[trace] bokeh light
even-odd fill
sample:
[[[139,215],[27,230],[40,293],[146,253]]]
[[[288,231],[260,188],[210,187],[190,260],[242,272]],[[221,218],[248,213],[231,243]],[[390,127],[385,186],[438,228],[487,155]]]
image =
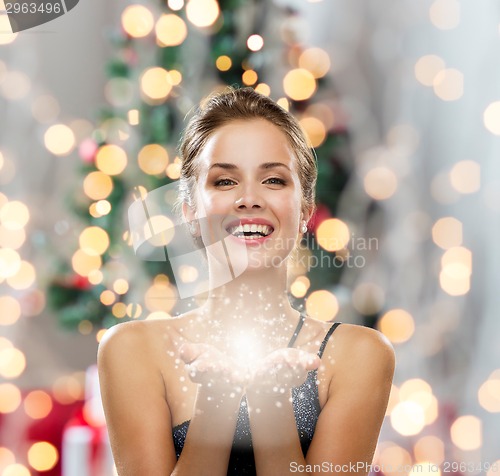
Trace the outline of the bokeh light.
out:
[[[57,463],[59,459],[59,455],[57,450],[55,446],[48,442],[44,441],[40,441],[35,443],[29,448],[28,453],[28,461],[32,468],[38,471],[47,471],[53,468]]]
[[[110,290],[103,290],[100,296],[100,300],[103,305],[109,306],[113,304],[116,300],[116,295]]]
[[[3,326],[14,324],[18,320],[21,315],[21,306],[18,300],[11,296],[6,295],[4,296],[0,296],[0,308],[2,312],[0,314],[0,325],[5,325]]]
[[[187,35],[187,27],[183,19],[177,15],[173,14],[163,14],[156,23],[155,32],[160,46],[176,46],[181,44],[185,39]]]
[[[146,70],[142,75],[140,81],[142,91],[146,97],[154,101],[160,101],[165,99],[171,91],[172,87],[169,74],[164,68],[158,67],[153,67]]]
[[[480,166],[476,161],[469,160],[457,162],[450,171],[450,181],[452,185],[459,193],[466,194],[471,194],[480,190]]]
[[[299,122],[309,142],[312,147],[318,147],[325,141],[326,137],[326,130],[325,126],[322,121],[314,117],[305,117],[299,121]]]
[[[101,255],[108,249],[110,242],[108,234],[105,230],[97,226],[92,226],[84,229],[81,233],[79,237],[79,243],[82,250],[88,255]]]
[[[453,296],[457,296],[465,294],[470,290],[470,278],[472,271],[472,253],[467,248],[461,247],[452,247],[443,254],[441,261],[442,268],[439,277],[441,287],[444,291]]]
[[[66,375],[58,378],[56,380],[52,386],[52,393],[55,400],[62,404],[70,404],[76,401],[83,400],[84,396],[84,387],[81,381],[73,375]]]
[[[21,403],[21,393],[18,387],[13,384],[9,383],[2,383],[0,386],[0,413],[12,413],[18,408]]]
[[[307,70],[302,68],[298,68],[290,71],[286,74],[283,80],[283,85],[285,93],[292,99],[298,101],[309,99],[315,92],[317,87],[315,77]]]
[[[264,42],[263,37],[257,34],[252,34],[247,40],[247,47],[252,51],[257,51],[261,50],[264,45]]]
[[[489,412],[494,413],[500,412],[500,378],[490,378],[482,384],[478,391],[478,400],[480,404],[483,408]]]
[[[301,298],[306,295],[310,286],[310,280],[305,276],[298,276],[290,286],[290,291],[293,296],[297,298]]]
[[[484,124],[487,130],[488,130],[495,135],[500,135],[500,101],[496,101],[491,103],[486,109],[483,114],[483,118]]]
[[[415,435],[421,432],[425,425],[425,415],[424,411],[420,405],[412,401],[402,401],[395,405],[390,415],[391,425],[397,432],[404,436],[408,436]]]
[[[29,220],[30,216],[29,210],[27,206],[23,203],[19,201],[10,201],[3,205],[0,210],[0,222],[2,226],[9,230],[19,230],[26,226]]]
[[[375,200],[384,200],[393,196],[397,189],[398,185],[398,180],[395,173],[387,167],[383,166],[378,166],[370,170],[365,176],[363,182],[366,193]]]
[[[269,85],[265,83],[260,83],[255,87],[255,91],[265,96],[269,96],[271,92],[271,89]]]
[[[434,84],[435,79],[438,74],[445,69],[445,64],[444,60],[440,57],[436,55],[426,55],[419,58],[416,63],[414,68],[415,72],[416,79],[422,84],[431,88]]]
[[[8,248],[3,248],[5,249],[0,249],[0,279],[4,278],[8,278],[15,275],[19,270],[21,265],[21,261],[20,256],[16,251]]]
[[[3,34],[0,34],[0,45],[4,45],[12,43],[17,37],[18,33],[12,33],[12,29],[9,21],[9,17],[6,15],[0,15],[0,30]]]
[[[460,99],[464,93],[464,77],[463,73],[455,69],[449,68],[441,71],[435,76],[433,84],[435,94],[441,99],[445,101],[452,101]]]
[[[128,121],[130,125],[138,125],[139,123],[139,111],[136,109],[132,109],[130,110],[129,110],[127,115]]]
[[[322,221],[316,231],[316,240],[322,248],[328,251],[337,251],[347,246],[350,239],[350,234],[348,226],[342,221],[339,219],[333,218]]]
[[[230,57],[226,55],[220,55],[216,60],[216,66],[218,70],[223,71],[227,71],[231,68],[232,64],[232,61]]]
[[[184,6],[184,0],[168,0],[167,4],[171,10],[176,11],[181,10]]]
[[[36,274],[35,267],[31,263],[27,261],[21,260],[20,265],[18,271],[14,275],[7,278],[7,283],[10,287],[14,289],[19,290],[27,289],[35,283],[36,278]]]
[[[126,279],[121,278],[116,280],[113,284],[113,290],[118,294],[126,294],[129,288],[129,284]]]
[[[407,450],[390,442],[383,445],[378,457],[377,464],[384,467],[385,470],[383,474],[387,476],[407,476],[397,469],[401,468],[408,467],[412,464],[411,456]]]
[[[445,250],[462,244],[463,239],[462,234],[462,223],[454,217],[444,217],[439,219],[438,219],[432,228],[432,237],[435,244]]]
[[[29,469],[25,466],[19,463],[17,463],[6,466],[2,473],[2,476],[31,476]]]
[[[28,393],[24,399],[23,404],[24,410],[27,415],[31,418],[36,419],[42,419],[46,417],[51,411],[53,407],[52,399],[48,393],[44,391],[40,390],[35,390]]]
[[[323,321],[329,321],[335,318],[339,309],[338,301],[334,294],[326,290],[313,291],[307,298],[306,303],[306,308],[307,314],[316,319]]]
[[[71,128],[64,124],[57,124],[48,128],[44,135],[44,142],[47,149],[55,155],[60,156],[68,155],[73,149],[75,145],[75,137]]]
[[[176,294],[173,288],[166,280],[156,279],[152,286],[146,291],[144,301],[146,308],[150,311],[158,311],[169,312],[174,306],[176,302]]]
[[[72,265],[75,272],[84,277],[88,276],[91,272],[100,268],[102,263],[101,257],[98,255],[90,255],[86,253],[81,249],[79,249],[73,254],[72,261]]]
[[[211,26],[217,19],[220,12],[218,2],[215,0],[189,0],[186,6],[186,14],[189,21],[194,25],[201,28]]]
[[[125,151],[119,146],[111,144],[107,144],[99,148],[96,155],[95,163],[97,168],[107,175],[117,175],[123,172],[127,165],[127,157]]]
[[[330,58],[327,52],[320,48],[309,48],[300,54],[298,62],[299,67],[308,71],[313,75],[315,79],[321,78],[327,74],[330,68]]]
[[[385,313],[380,319],[378,323],[378,329],[393,343],[401,343],[405,342],[411,338],[414,332],[415,328],[414,320],[410,313],[402,309],[394,309]]]
[[[242,81],[245,85],[249,86],[254,84],[256,83],[258,79],[258,75],[255,71],[250,69],[251,70],[246,70],[242,75]]]
[[[139,38],[147,36],[152,31],[154,24],[154,20],[153,15],[149,9],[142,5],[130,5],[124,9],[121,18],[123,28],[127,34],[134,38]]]
[[[83,184],[83,188],[86,195],[90,198],[94,200],[99,200],[107,198],[113,190],[113,182],[110,176],[100,171],[95,171],[88,174],[85,178]]]
[[[460,15],[461,11],[460,4],[457,0],[435,0],[430,7],[429,14],[430,19],[433,25],[439,29],[444,30],[449,30],[457,27],[460,22]]]
[[[7,379],[17,378],[22,374],[25,369],[26,365],[26,361],[25,356],[22,351],[14,347],[10,348],[6,348],[0,351],[0,375]]]
[[[452,442],[460,449],[469,451],[479,449],[482,443],[482,422],[478,417],[471,415],[466,415],[457,418],[451,426],[450,433]]]
[[[442,440],[436,436],[433,435],[424,436],[419,438],[414,447],[414,452],[416,460],[421,461],[429,461],[435,464],[439,465],[443,462],[445,457],[445,453],[444,444]]]

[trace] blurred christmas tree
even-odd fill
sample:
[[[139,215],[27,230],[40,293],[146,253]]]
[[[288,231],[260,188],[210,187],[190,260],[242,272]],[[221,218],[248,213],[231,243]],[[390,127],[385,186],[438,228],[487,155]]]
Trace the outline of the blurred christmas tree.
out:
[[[325,79],[331,65],[326,51],[300,43],[296,11],[271,6],[266,2],[235,0],[191,0],[185,5],[183,0],[169,0],[168,2],[135,4],[124,8],[121,19],[121,31],[111,38],[117,54],[108,64],[109,79],[105,90],[108,106],[102,109],[92,135],[80,143],[82,187],[71,196],[72,209],[84,222],[71,262],[61,261],[57,275],[48,288],[49,301],[62,325],[85,333],[109,327],[120,321],[148,317],[165,317],[177,310],[179,303],[175,298],[175,283],[169,263],[142,261],[134,256],[125,218],[129,205],[149,191],[177,180],[181,162],[175,153],[186,115],[205,95],[226,85],[251,86],[263,94],[270,95],[299,119],[317,153],[319,173],[316,215],[312,221],[301,254],[310,257],[328,255],[331,263],[338,251],[336,262],[342,263],[350,233],[342,221],[333,219],[339,195],[347,181],[346,154],[347,135],[331,84]],[[310,296],[316,290],[320,305],[336,299],[330,290],[339,280],[343,268],[339,266],[314,266],[309,271],[297,265],[293,272],[296,280],[291,283],[291,295],[298,299]],[[268,18],[281,22],[279,31],[266,23]],[[274,92],[268,84],[277,83]]]

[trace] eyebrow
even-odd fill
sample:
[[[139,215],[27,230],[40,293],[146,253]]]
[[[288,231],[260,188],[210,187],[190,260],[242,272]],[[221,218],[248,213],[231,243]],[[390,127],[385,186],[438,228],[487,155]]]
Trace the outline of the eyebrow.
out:
[[[263,169],[265,170],[273,168],[282,167],[286,168],[287,170],[291,172],[290,168],[285,164],[280,162],[267,162],[260,165],[258,169]],[[209,168],[209,170],[216,167],[228,170],[233,170],[238,169],[238,165],[231,163],[213,163]]]

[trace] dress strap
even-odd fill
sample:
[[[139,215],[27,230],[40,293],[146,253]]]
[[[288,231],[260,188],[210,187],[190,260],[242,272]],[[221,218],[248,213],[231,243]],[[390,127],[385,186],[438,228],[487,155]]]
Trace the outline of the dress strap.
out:
[[[322,342],[322,343],[318,352],[318,355],[321,359],[328,341],[335,330],[341,323],[342,322],[336,322],[331,326]]]
[[[302,327],[305,319],[305,315],[301,313],[300,316],[300,318],[295,330],[289,342],[287,347],[293,347],[293,346]]]

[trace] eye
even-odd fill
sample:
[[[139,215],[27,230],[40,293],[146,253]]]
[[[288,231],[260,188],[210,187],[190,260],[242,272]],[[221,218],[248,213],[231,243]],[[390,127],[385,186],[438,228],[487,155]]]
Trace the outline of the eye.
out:
[[[283,179],[275,177],[274,177],[267,179],[265,182],[269,183],[273,185],[285,185],[286,183]]]
[[[218,187],[221,186],[229,186],[235,184],[235,183],[233,180],[229,179],[225,178],[227,179],[223,179],[217,180],[214,184],[214,186]]]

